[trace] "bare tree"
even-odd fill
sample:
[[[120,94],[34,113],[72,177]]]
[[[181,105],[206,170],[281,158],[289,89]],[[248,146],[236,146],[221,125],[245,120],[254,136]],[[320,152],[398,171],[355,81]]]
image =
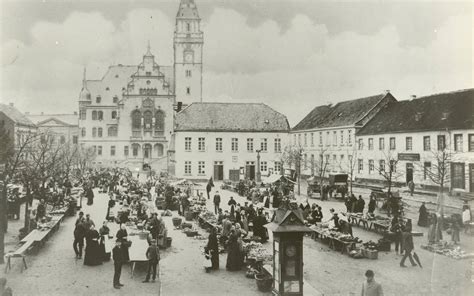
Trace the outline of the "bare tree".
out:
[[[294,164],[295,169],[297,173],[298,183],[298,195],[300,195],[301,177],[301,168],[303,156],[303,152],[304,150],[302,146],[298,144],[294,145],[286,145],[280,157],[282,164],[287,164],[291,170]]]
[[[391,195],[391,190],[396,180],[402,176],[401,172],[397,170],[398,158],[398,154],[392,153],[390,149],[389,152],[383,151],[383,160],[382,158],[377,165],[374,159],[372,165],[369,160],[369,171],[373,169],[381,175],[385,182],[388,187],[387,195]],[[373,168],[370,167],[373,165]]]
[[[312,165],[318,177],[320,185],[320,193],[322,197],[323,191],[323,179],[324,179],[327,172],[328,167],[330,163],[330,155],[328,152],[328,148],[321,147],[317,152],[317,160],[313,159],[314,163]]]
[[[95,159],[96,153],[92,147],[89,147],[79,146],[75,155],[75,165],[79,171],[80,173],[84,173],[90,166],[92,161]]]

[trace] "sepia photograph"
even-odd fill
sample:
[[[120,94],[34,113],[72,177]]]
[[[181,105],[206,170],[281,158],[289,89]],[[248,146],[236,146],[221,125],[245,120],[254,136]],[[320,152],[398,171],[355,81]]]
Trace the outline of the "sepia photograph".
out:
[[[474,296],[474,53],[474,2],[470,0],[79,0],[0,0],[0,296],[139,295],[180,296]]]

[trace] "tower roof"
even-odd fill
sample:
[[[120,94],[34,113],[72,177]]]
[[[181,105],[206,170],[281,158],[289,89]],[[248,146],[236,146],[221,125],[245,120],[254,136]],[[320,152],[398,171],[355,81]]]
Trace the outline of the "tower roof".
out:
[[[83,79],[83,85],[80,93],[79,100],[82,101],[87,101],[91,100],[91,95],[88,89],[87,88],[86,73],[86,69],[84,66]]]
[[[149,40],[147,46],[147,51],[144,56],[147,57],[153,57],[155,56],[151,53],[151,49],[150,42]]]
[[[199,16],[196,4],[195,5],[194,0],[181,0],[180,3],[177,15],[177,18],[186,19],[199,19]]]

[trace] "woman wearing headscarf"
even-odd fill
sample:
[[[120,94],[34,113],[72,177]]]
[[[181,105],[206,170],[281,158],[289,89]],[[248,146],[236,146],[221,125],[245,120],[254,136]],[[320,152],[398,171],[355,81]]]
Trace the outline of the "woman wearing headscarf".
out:
[[[212,227],[211,232],[208,239],[208,243],[206,247],[206,251],[211,257],[212,269],[215,270],[219,269],[219,250],[218,245],[217,232],[215,227]]]

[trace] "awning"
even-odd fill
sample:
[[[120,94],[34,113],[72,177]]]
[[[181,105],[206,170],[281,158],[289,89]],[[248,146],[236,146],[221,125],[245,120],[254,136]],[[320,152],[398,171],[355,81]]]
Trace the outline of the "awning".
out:
[[[267,177],[263,178],[262,177],[262,182],[265,183],[274,183],[280,180],[282,176],[277,174],[273,174]]]

